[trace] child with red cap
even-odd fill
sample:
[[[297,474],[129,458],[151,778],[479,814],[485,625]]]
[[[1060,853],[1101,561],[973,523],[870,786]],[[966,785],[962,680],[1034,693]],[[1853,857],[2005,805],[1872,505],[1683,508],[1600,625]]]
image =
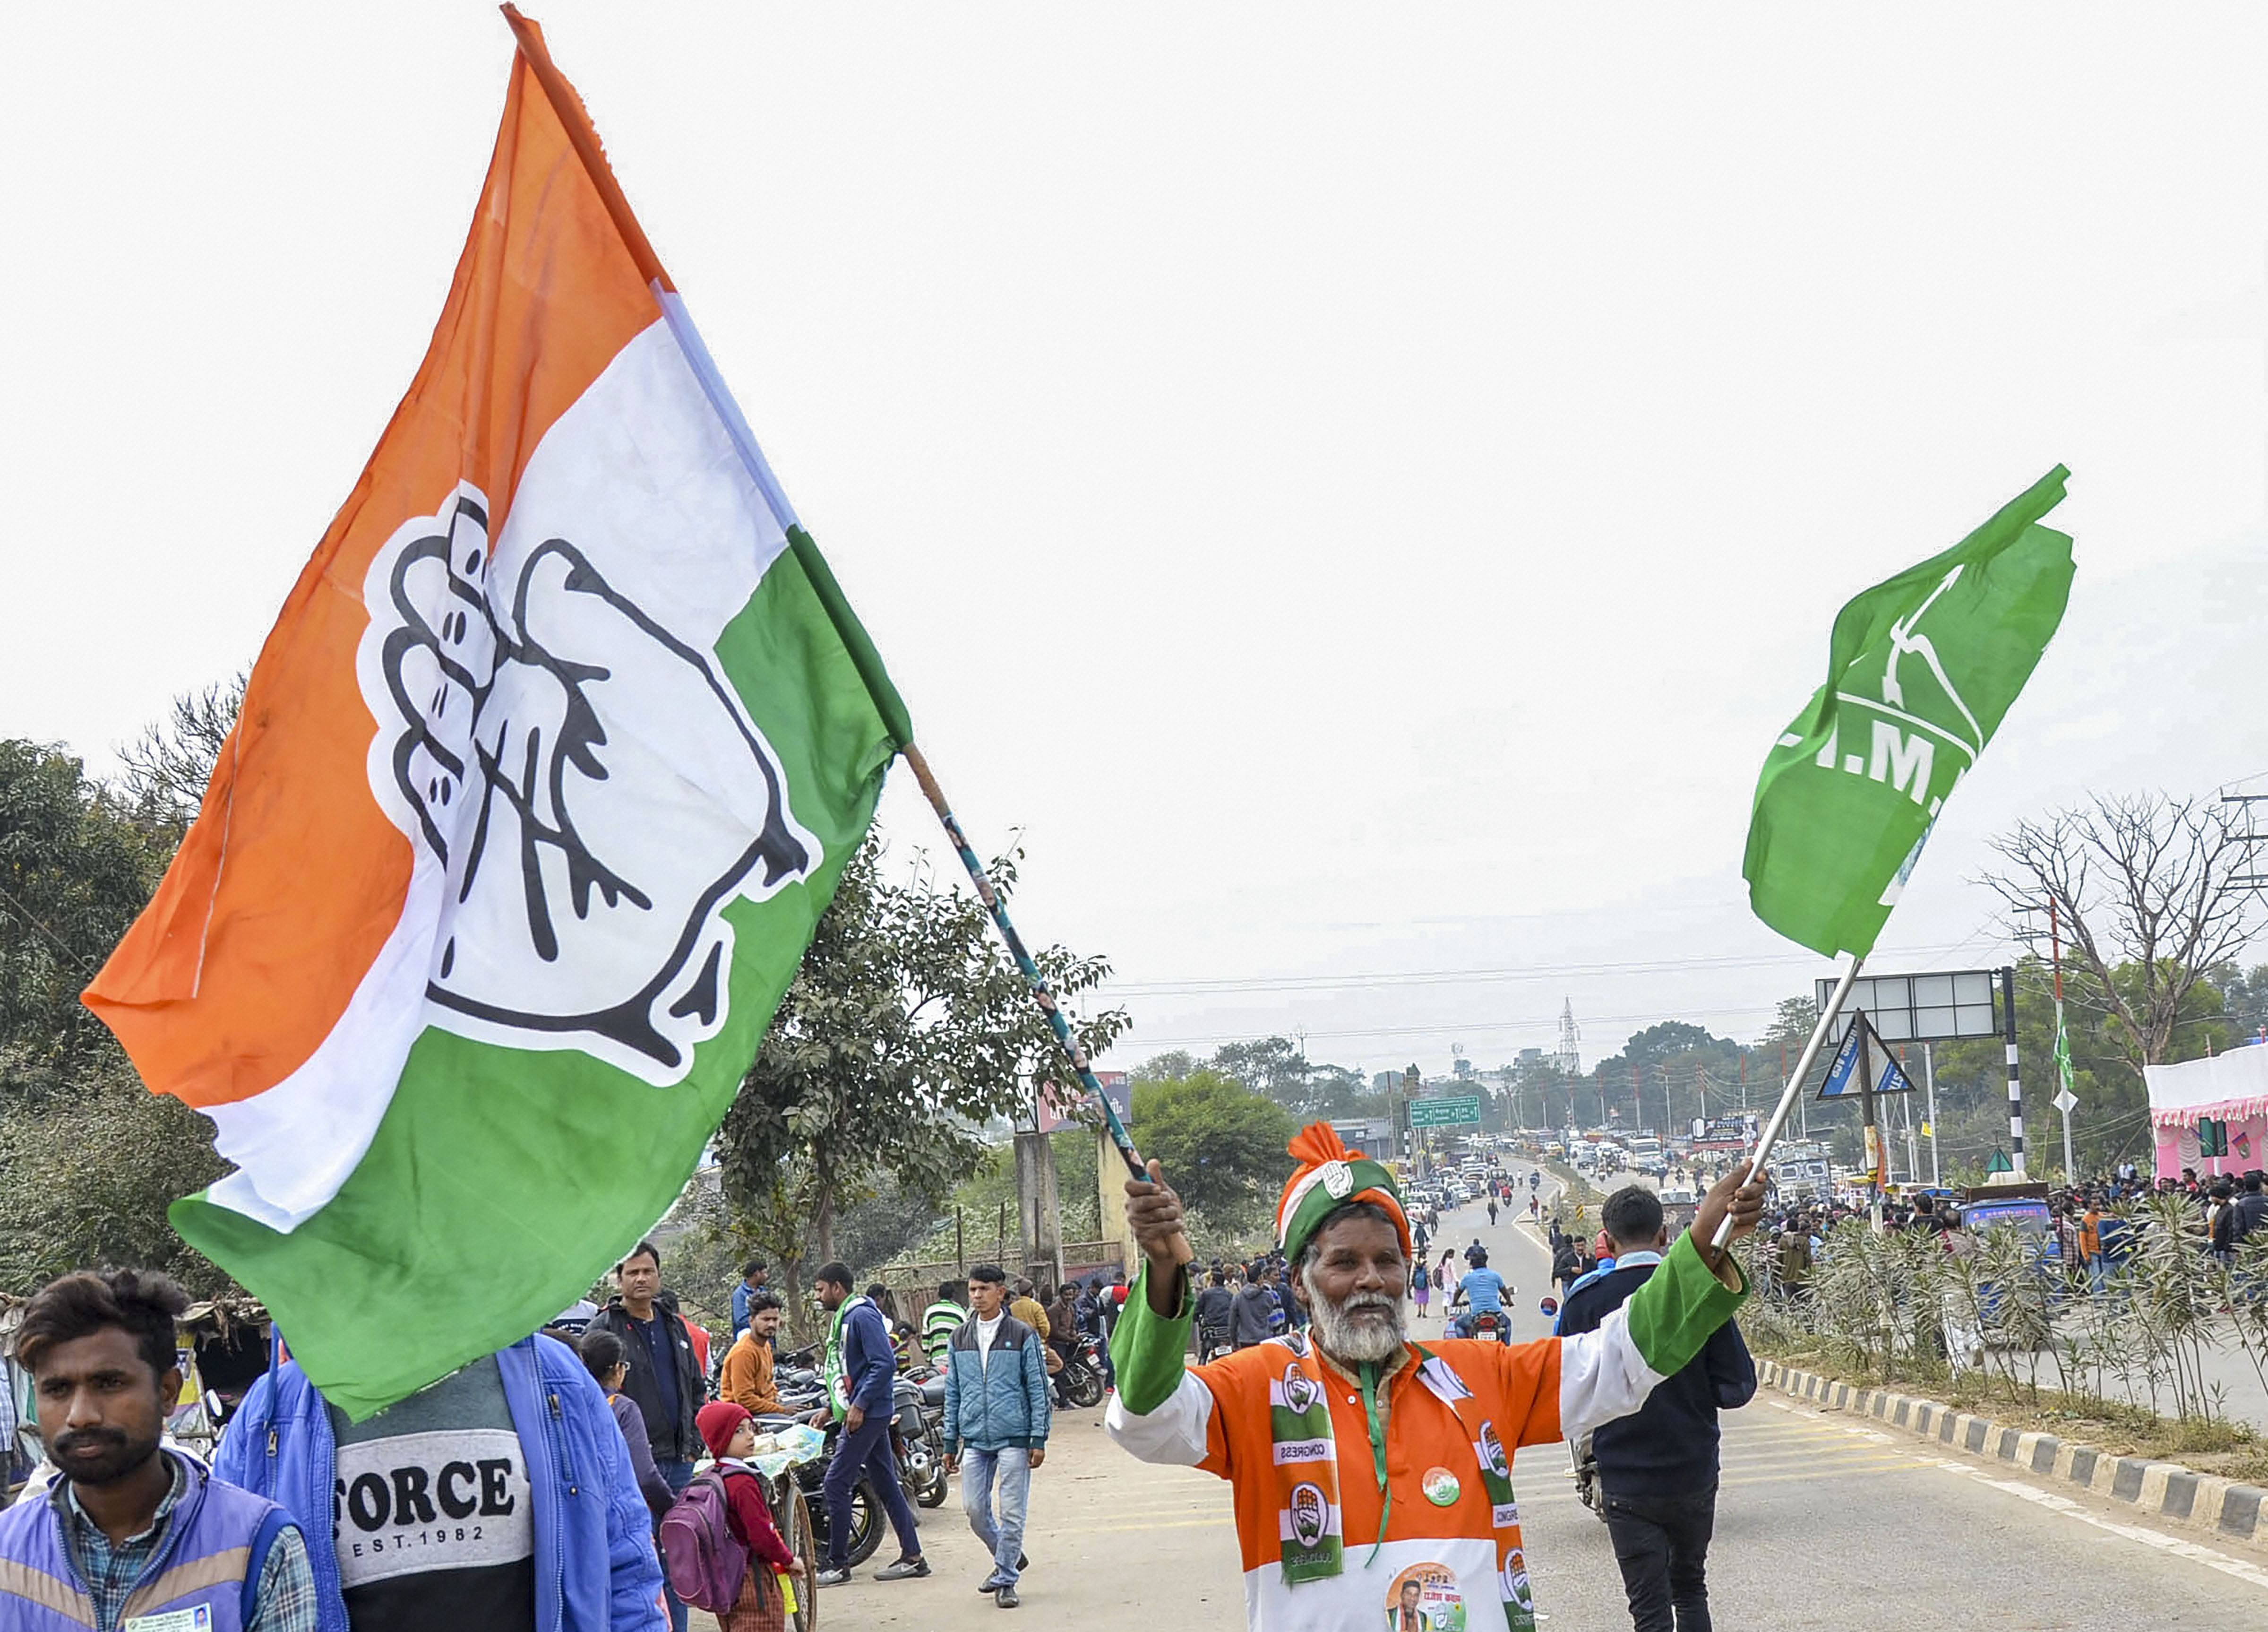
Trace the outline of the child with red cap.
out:
[[[734,1606],[718,1617],[721,1632],[761,1632],[784,1625],[784,1599],[772,1576],[782,1573],[802,1576],[804,1563],[789,1551],[775,1525],[764,1497],[760,1473],[743,1459],[755,1452],[755,1422],[747,1408],[729,1400],[717,1400],[703,1406],[696,1414],[696,1429],[703,1441],[717,1459],[717,1471],[722,1478],[727,1500],[726,1521],[732,1534],[764,1566],[749,1568]]]

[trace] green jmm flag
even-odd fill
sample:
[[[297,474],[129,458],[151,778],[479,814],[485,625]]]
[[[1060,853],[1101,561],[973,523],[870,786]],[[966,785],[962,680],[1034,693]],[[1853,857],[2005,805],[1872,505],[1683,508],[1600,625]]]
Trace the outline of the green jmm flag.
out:
[[[1833,624],[1828,678],[1769,754],[1757,786],[1743,870],[1756,914],[1779,933],[1824,955],[1870,952],[1945,801],[1983,751],[2033,671],[2064,614],[2073,571],[2070,537],[2037,523],[2064,496],[2067,470],[2060,465],[1953,548],[1862,593],[1845,605]]]

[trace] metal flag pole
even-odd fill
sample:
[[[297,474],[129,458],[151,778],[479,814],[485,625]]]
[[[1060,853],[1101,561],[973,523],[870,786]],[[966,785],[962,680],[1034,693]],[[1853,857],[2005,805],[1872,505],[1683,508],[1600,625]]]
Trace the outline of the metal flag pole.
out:
[[[1056,998],[1005,911],[1005,905],[971,846],[919,748],[909,741],[899,750],[945,831],[1005,946],[1026,980],[1086,1093],[1102,1111],[1110,1137],[1133,1178],[1145,1182],[1151,1178],[1124,1125],[1094,1073],[1087,1054],[1073,1035]],[[1195,1256],[1185,1233],[1175,1237],[1175,1256],[1184,1264]]]
[[[1865,960],[1863,955],[1854,955],[1823,1009],[1771,1116],[1760,1134],[1751,1162],[1751,1179],[1765,1170],[1772,1150],[1796,1102],[1814,1061],[1842,1010]],[[1720,1222],[1712,1244],[1721,1250],[1729,1239],[1732,1224],[1729,1215]]]

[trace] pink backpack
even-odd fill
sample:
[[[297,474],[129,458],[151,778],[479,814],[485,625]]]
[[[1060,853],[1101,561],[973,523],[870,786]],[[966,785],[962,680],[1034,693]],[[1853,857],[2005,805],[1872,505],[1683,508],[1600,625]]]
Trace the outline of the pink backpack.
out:
[[[675,1595],[689,1606],[721,1614],[737,1603],[748,1565],[748,1549],[731,1533],[723,1473],[712,1467],[697,1475],[665,1513],[659,1524],[659,1552],[666,1578]]]

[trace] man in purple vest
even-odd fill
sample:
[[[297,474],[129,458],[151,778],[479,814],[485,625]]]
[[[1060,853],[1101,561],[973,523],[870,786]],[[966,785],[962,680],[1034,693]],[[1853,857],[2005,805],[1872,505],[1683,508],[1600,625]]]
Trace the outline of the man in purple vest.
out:
[[[130,1271],[63,1275],[31,1300],[17,1337],[18,1358],[33,1377],[39,1428],[59,1475],[43,1499],[25,1501],[0,1515],[0,1623],[13,1632],[106,1632],[129,1624],[210,1628],[212,1632],[316,1632],[318,1604],[302,1533],[278,1505],[210,1476],[193,1458],[159,1445],[166,1414],[183,1385],[175,1348],[175,1321],[188,1300],[163,1275]]]

